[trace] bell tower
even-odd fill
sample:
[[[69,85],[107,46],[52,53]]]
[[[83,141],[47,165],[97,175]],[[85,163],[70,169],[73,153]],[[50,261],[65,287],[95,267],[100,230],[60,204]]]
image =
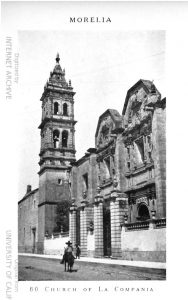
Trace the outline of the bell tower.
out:
[[[70,163],[75,161],[75,139],[74,137],[75,131],[74,127],[76,123],[74,119],[74,97],[75,93],[71,84],[71,80],[67,84],[65,77],[65,70],[61,68],[59,54],[56,55],[56,64],[52,72],[50,72],[50,76],[44,87],[44,91],[40,100],[42,103],[42,118],[41,123],[39,126],[41,138],[40,160],[39,163],[40,167],[39,176],[39,203],[38,226],[39,230],[38,235],[38,252],[42,254],[43,250],[44,237],[47,232],[51,234],[55,226],[56,208],[57,203],[64,200],[70,200],[69,171],[70,167]]]

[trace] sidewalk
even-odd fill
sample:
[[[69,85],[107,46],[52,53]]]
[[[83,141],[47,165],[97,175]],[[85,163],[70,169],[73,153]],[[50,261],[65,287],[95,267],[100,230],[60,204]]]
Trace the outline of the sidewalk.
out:
[[[166,269],[166,263],[158,262],[139,261],[117,260],[119,259],[102,258],[84,257],[82,257],[78,260],[75,261],[84,262],[98,263],[115,265],[130,266],[146,268],[162,269]],[[58,255],[48,255],[40,254],[24,253],[20,253],[17,255],[24,256],[36,257],[54,259],[61,260],[62,256]]]

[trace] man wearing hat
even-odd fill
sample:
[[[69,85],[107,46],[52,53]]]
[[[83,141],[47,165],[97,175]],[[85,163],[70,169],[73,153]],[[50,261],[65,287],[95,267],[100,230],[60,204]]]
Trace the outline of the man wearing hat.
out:
[[[76,258],[80,259],[80,252],[81,254],[80,246],[77,244],[75,244],[76,248]]]
[[[65,255],[66,253],[70,253],[72,256],[74,260],[75,258],[73,254],[73,250],[72,243],[69,241],[65,243],[68,245],[64,248],[64,253],[62,259],[60,263],[63,264],[65,260]]]
[[[65,252],[69,253],[73,253],[73,249],[72,244],[69,240],[67,243],[66,241],[67,247],[65,249],[64,253],[67,253]]]

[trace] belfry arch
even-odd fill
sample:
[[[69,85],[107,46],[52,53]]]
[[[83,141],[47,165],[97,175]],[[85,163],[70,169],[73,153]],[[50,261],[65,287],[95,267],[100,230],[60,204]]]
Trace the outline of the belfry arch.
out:
[[[63,114],[64,116],[68,116],[68,107],[67,103],[64,103],[63,106]]]
[[[62,147],[63,147],[67,148],[68,144],[68,131],[66,130],[65,129],[62,133]]]
[[[59,134],[60,136],[59,130],[55,129],[53,132],[53,144],[54,148],[59,148]]]
[[[59,111],[59,106],[58,102],[55,102],[54,105],[54,115],[57,115]]]

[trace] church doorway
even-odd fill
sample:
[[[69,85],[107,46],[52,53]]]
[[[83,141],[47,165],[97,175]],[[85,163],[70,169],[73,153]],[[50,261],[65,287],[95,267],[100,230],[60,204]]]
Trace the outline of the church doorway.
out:
[[[105,203],[103,209],[103,232],[104,250],[104,256],[110,257],[111,255],[111,224],[110,209],[109,202],[107,203]]]

